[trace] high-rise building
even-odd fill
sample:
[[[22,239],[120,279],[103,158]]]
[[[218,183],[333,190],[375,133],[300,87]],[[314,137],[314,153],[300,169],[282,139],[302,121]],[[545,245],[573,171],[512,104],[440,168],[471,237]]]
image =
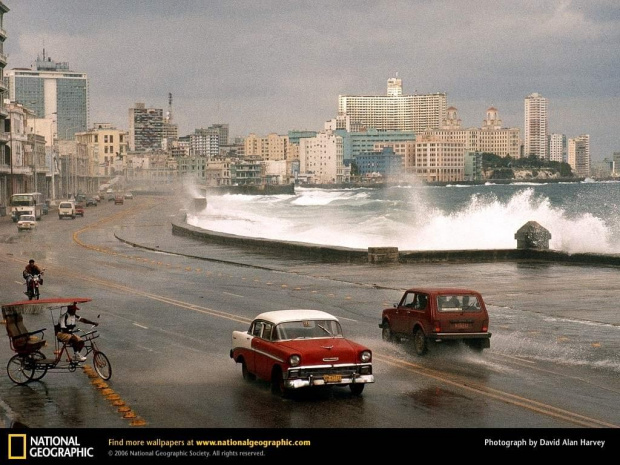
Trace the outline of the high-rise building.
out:
[[[195,129],[194,133],[190,135],[190,154],[194,157],[203,157],[212,160],[219,156],[220,136],[220,131],[209,128],[205,129],[201,128],[199,129]]]
[[[217,132],[219,139],[219,143],[221,146],[225,146],[229,144],[229,124],[217,123],[219,124],[213,124],[207,129]]]
[[[579,137],[568,139],[568,162],[576,176],[582,177],[586,177],[590,175],[590,135],[580,135]]]
[[[549,135],[549,160],[559,162],[566,162],[567,158],[567,139],[565,135],[561,134],[554,133]]]
[[[549,160],[548,149],[548,99],[537,93],[534,93],[525,98],[525,114],[524,127],[525,133],[524,152],[524,156],[534,155],[539,158]]]
[[[420,132],[426,129],[439,129],[446,116],[447,97],[446,93],[439,93],[423,95],[402,95],[402,80],[397,78],[389,78],[387,88],[387,95],[360,96],[344,95],[339,95],[338,116],[342,118],[348,116],[352,124],[359,123],[368,128],[373,128],[381,130],[395,130]]]
[[[134,108],[129,108],[129,149],[133,152],[141,152],[162,150],[163,128],[163,109],[150,108],[146,108],[144,103],[136,103]]]
[[[67,62],[54,62],[43,49],[42,55],[37,57],[35,69],[14,68],[8,71],[7,78],[10,99],[17,102],[34,111],[38,119],[51,118],[55,119],[56,139],[61,140],[73,140],[75,133],[87,130],[89,123],[89,83],[87,75],[83,73],[72,71]]]

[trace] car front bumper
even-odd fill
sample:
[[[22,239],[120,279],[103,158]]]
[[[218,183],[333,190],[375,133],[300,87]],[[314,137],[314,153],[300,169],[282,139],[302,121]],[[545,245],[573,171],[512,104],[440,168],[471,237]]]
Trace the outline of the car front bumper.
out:
[[[305,367],[289,369],[284,380],[284,384],[285,388],[292,389],[315,386],[344,386],[354,384],[365,384],[374,382],[374,377],[371,363],[351,366],[330,368],[331,369],[313,368],[310,369]]]

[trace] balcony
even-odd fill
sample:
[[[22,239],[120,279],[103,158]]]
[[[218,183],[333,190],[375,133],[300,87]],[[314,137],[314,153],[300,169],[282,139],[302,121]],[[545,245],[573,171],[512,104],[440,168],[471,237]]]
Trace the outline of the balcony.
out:
[[[0,64],[4,66],[2,67],[6,66],[7,62],[7,55],[2,53],[0,53]]]
[[[8,132],[0,132],[0,142],[8,143],[10,140],[10,133]]]
[[[7,37],[7,33],[5,29],[1,28],[0,29],[0,39],[6,39]]]

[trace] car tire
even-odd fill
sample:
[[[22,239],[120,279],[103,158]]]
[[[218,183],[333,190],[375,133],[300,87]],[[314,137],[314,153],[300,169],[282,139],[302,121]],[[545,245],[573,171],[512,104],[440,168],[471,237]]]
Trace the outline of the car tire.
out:
[[[254,381],[256,378],[256,376],[248,371],[247,366],[245,360],[244,360],[240,363],[242,363],[242,376],[244,380],[250,382],[250,381]]]
[[[353,395],[357,396],[361,395],[364,389],[365,385],[365,384],[360,383],[356,383],[354,384],[350,384],[349,387]]]
[[[283,375],[281,370],[279,366],[275,366],[273,370],[271,380],[271,389],[272,393],[284,398],[288,397],[288,389],[285,388],[284,384]]]
[[[397,338],[395,337],[387,320],[383,320],[382,331],[382,340],[386,342],[392,342],[390,343],[396,342]]]
[[[414,348],[417,355],[421,356],[427,353],[428,348],[427,339],[422,330],[419,328],[414,331],[413,342]]]

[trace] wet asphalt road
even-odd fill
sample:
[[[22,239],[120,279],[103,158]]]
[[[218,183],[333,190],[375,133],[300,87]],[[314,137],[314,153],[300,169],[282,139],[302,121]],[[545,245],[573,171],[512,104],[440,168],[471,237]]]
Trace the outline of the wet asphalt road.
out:
[[[433,427],[543,428],[608,427],[620,425],[620,329],[615,286],[620,277],[620,269],[525,263],[390,265],[333,265],[286,259],[220,246],[211,246],[171,235],[170,220],[182,206],[172,198],[139,197],[120,206],[109,203],[87,208],[85,218],[59,221],[52,213],[41,222],[34,233],[19,233],[8,218],[0,218],[0,290],[4,303],[22,299],[21,270],[31,256],[46,269],[43,297],[86,296],[94,299],[79,310],[89,320],[100,314],[100,345],[113,363],[113,377],[107,385],[132,411],[129,419],[82,373],[48,373],[41,381],[15,387],[5,374],[0,379],[0,404],[9,419],[34,427],[122,427],[275,428],[321,427],[404,428]],[[253,317],[267,310],[311,307],[339,316],[346,336],[373,349],[376,383],[368,386],[361,397],[353,397],[346,388],[303,392],[288,400],[273,396],[266,382],[245,383],[240,368],[229,357],[231,331],[246,329]],[[394,345],[380,341],[380,310],[398,300],[404,288],[414,285],[473,287],[483,293],[489,307],[492,348],[479,355],[459,347],[440,347],[418,358],[406,344]],[[28,328],[51,327],[49,312],[25,316]],[[0,363],[4,367],[11,354],[7,338],[0,348]],[[155,252],[130,246],[119,239],[168,252]]]

